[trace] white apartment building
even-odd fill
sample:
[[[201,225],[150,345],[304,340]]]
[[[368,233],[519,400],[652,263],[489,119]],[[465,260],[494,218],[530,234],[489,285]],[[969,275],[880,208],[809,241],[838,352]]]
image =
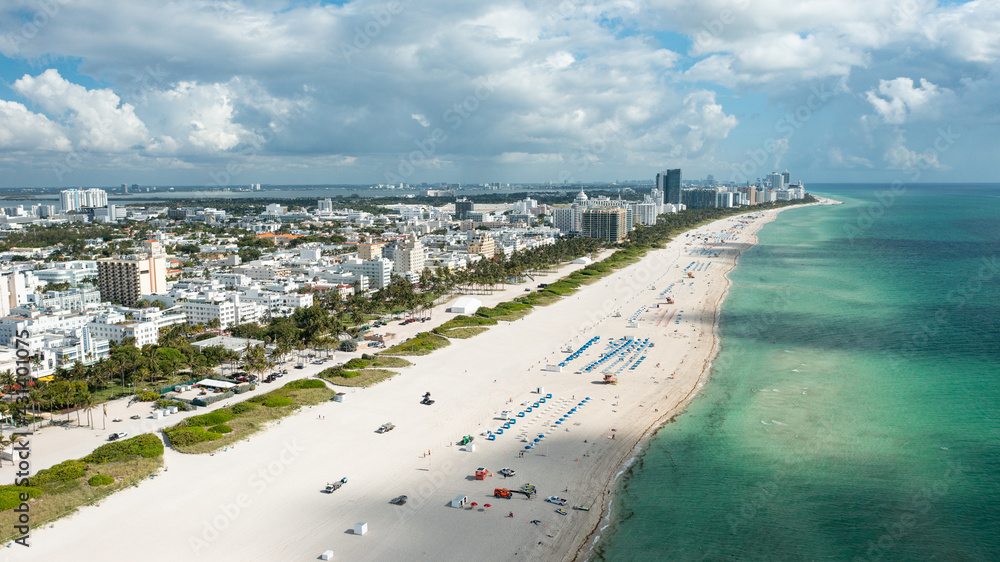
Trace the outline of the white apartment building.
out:
[[[363,260],[355,258],[347,258],[342,265],[343,269],[352,273],[365,276],[369,279],[373,289],[381,289],[387,286],[390,281],[393,266],[393,262],[384,258],[369,260]]]
[[[424,250],[423,246],[416,236],[412,234],[405,241],[398,242],[393,255],[393,268],[392,272],[399,276],[409,278],[411,282],[415,282],[424,270]]]
[[[187,323],[191,325],[200,324],[208,325],[213,319],[218,319],[220,324],[220,328],[224,329],[238,324],[237,317],[237,307],[233,302],[227,301],[216,302],[198,301],[187,301],[178,303],[179,310],[185,314]]]
[[[133,338],[135,346],[140,348],[146,345],[157,344],[159,337],[159,329],[156,323],[149,321],[138,321],[129,320],[126,314],[116,311],[109,311],[96,317],[88,325],[93,336],[113,341],[120,344],[127,338]]]

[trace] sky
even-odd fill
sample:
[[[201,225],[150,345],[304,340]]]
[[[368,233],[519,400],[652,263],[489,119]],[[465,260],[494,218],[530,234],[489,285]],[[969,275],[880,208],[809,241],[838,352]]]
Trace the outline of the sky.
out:
[[[121,184],[245,186],[251,184],[545,183],[652,180],[660,169],[681,168],[685,180],[707,177],[743,183],[786,168],[795,182],[995,182],[1000,150],[1000,2],[912,0],[412,0],[325,2],[298,0],[8,0],[0,4],[0,187],[116,186]]]

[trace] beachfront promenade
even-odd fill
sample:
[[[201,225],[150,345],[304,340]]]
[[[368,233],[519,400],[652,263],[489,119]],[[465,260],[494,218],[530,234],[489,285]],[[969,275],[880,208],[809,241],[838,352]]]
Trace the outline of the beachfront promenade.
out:
[[[774,212],[723,219],[680,237],[646,258],[520,320],[501,323],[482,334],[419,358],[398,376],[373,388],[349,390],[345,401],[307,408],[215,456],[164,454],[169,471],[33,533],[32,559],[72,552],[87,559],[114,560],[196,558],[211,560],[313,560],[330,548],[338,559],[572,559],[595,527],[610,495],[605,489],[639,439],[686,404],[705,379],[714,347],[714,325],[727,284],[724,275],[754,240],[753,234]],[[108,431],[49,428],[35,440],[33,457],[40,465],[83,455],[105,441],[107,432],[122,429],[136,435],[142,429],[108,424]],[[491,496],[494,487],[518,488],[528,481],[539,489],[535,499],[497,499]],[[500,411],[523,412],[547,394],[553,395],[500,434]],[[472,475],[480,465],[495,472],[509,466],[518,472],[512,479],[493,476],[478,482]],[[477,296],[488,305],[522,294],[524,286],[512,286],[503,295]],[[556,514],[557,506],[543,501],[550,494],[568,498],[567,515]],[[447,507],[458,494],[478,504],[473,510]],[[622,350],[590,371],[584,369],[610,351],[608,341]],[[333,494],[320,493],[325,484],[347,477],[349,482]],[[391,326],[403,338],[430,325]],[[292,370],[281,382],[323,369],[309,363],[303,371]],[[455,444],[466,434],[475,435],[474,452]],[[567,363],[567,349],[578,350],[598,335],[600,339]],[[142,405],[114,404],[124,419]],[[447,320],[446,303],[433,312],[434,324]],[[614,369],[618,385],[604,384],[602,370]],[[360,520],[369,524],[363,537],[350,532]],[[381,435],[375,431],[388,420],[396,424],[395,430]],[[410,498],[404,506],[390,505],[389,500],[403,493]],[[17,560],[19,552],[3,548],[0,559]],[[152,535],[170,541],[170,546],[151,546]],[[421,396],[430,390],[436,403],[420,405]],[[544,369],[565,361],[561,373]],[[589,506],[591,511],[571,510],[572,505]],[[97,539],[112,532],[115,540]],[[481,434],[494,431],[494,441]]]

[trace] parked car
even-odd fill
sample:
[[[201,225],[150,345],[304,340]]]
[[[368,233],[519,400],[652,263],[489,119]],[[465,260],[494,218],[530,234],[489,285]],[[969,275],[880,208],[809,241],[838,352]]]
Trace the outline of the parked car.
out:
[[[557,505],[563,506],[567,504],[567,500],[561,498],[557,496],[550,496],[546,498],[546,501]]]
[[[389,501],[392,504],[397,505],[401,505],[405,504],[408,498],[406,495],[401,495]]]
[[[128,434],[125,432],[116,432],[118,433],[113,433],[109,436],[108,440],[111,441],[117,441],[117,440],[125,438]]]
[[[516,472],[514,469],[508,468],[503,468],[498,471],[499,474],[505,477],[511,477],[515,476]]]

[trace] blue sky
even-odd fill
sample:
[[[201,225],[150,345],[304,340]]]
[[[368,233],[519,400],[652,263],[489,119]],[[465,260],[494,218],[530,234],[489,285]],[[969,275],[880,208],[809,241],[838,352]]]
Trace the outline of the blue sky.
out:
[[[686,178],[714,177],[743,182],[784,168],[805,182],[997,181],[992,164],[998,160],[1000,5],[997,1],[869,0],[592,0],[584,2],[538,0],[339,2],[257,0],[214,2],[179,0],[161,5],[110,0],[28,1],[0,8],[0,187],[142,184],[155,185],[477,182],[546,182],[651,179],[659,169],[681,167]]]

